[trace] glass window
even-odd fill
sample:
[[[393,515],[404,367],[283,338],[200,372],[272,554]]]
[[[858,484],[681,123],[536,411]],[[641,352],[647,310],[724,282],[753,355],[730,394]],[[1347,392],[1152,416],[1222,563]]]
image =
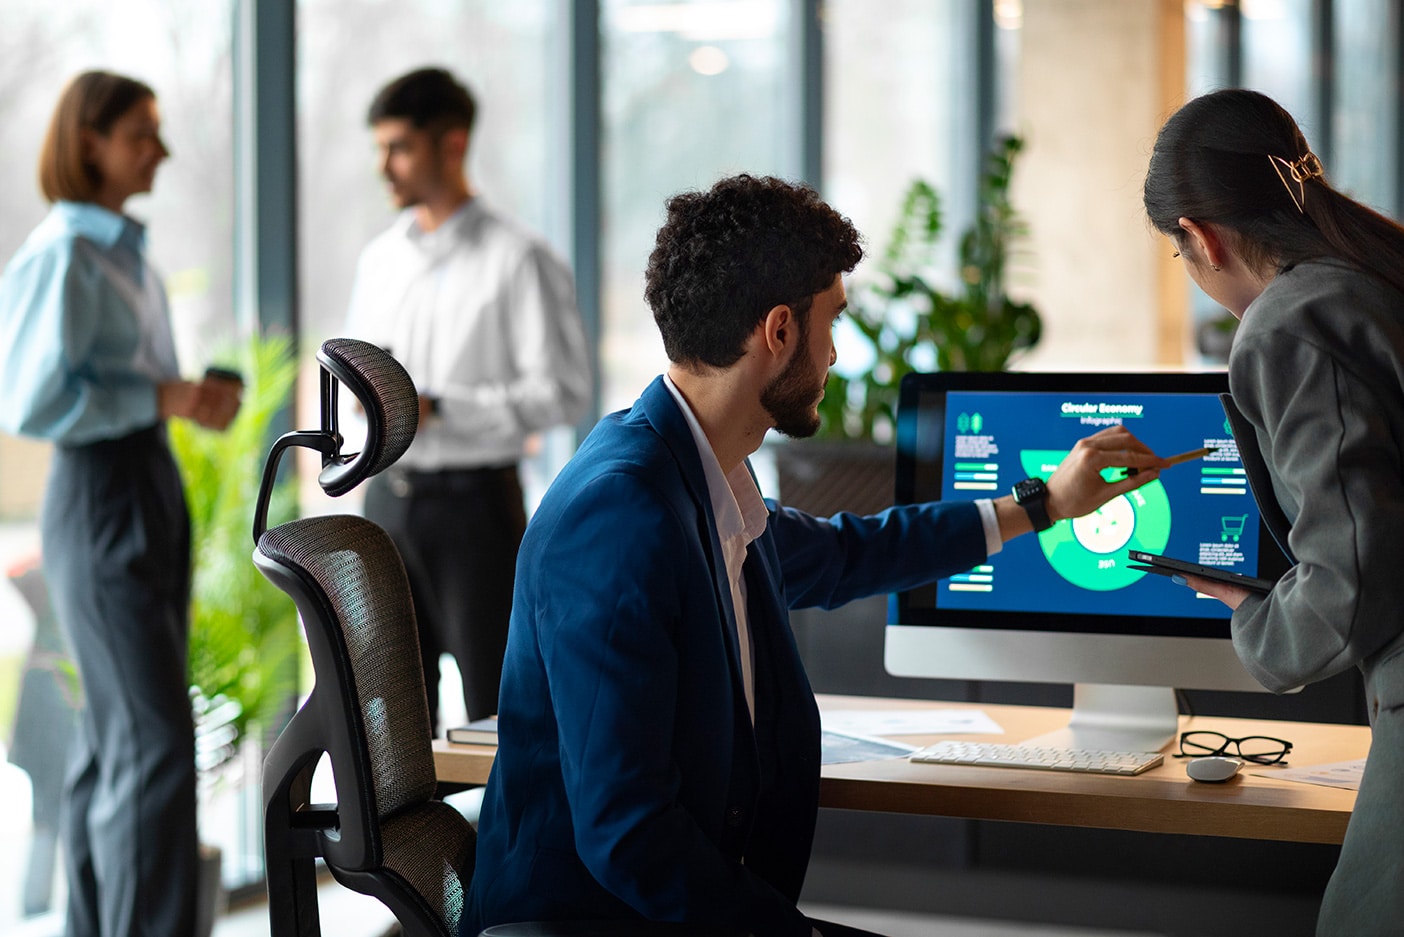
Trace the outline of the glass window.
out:
[[[996,29],[994,41],[995,74],[994,81],[994,126],[998,134],[1019,134],[1019,108],[1018,83],[1016,79],[1021,54],[1024,23],[1024,0],[994,0],[993,12]],[[947,132],[960,133],[960,124],[955,124]]]
[[[953,276],[958,238],[972,211],[975,152],[976,64],[968,18],[961,5],[907,0],[885,4],[883,17],[873,17],[871,4],[855,0],[831,0],[824,10],[824,194],[829,201],[852,220],[865,237],[867,258],[855,273],[856,280],[868,280],[887,246],[904,197],[912,183],[920,178],[933,186],[941,198],[945,231],[940,242],[942,268]],[[874,361],[870,344],[855,340],[857,330],[846,318],[835,328],[836,372],[849,376],[869,369]],[[1006,0],[1001,8],[1007,11],[1013,6]],[[1000,32],[1017,35],[1016,28]]]
[[[40,0],[5,0],[4,27],[0,36],[0,178],[0,262],[6,261],[48,209],[37,188],[36,165],[42,137],[63,83],[80,71],[101,67],[143,80],[156,91],[171,158],[158,173],[153,194],[132,199],[126,209],[148,224],[148,249],[153,264],[165,278],[182,366],[194,375],[232,340],[233,180],[231,44],[231,0],[179,4],[156,0],[72,0],[58,5]],[[0,756],[0,931],[9,930],[19,918],[62,907],[62,875],[55,876],[42,850],[52,833],[47,812],[61,785],[60,777],[47,777],[32,792],[30,776]],[[0,566],[11,574],[38,550],[36,515],[47,462],[46,447],[5,437],[0,440]],[[23,725],[17,725],[23,673],[37,662],[29,656],[36,634],[30,608],[7,578],[0,586],[0,650],[0,749],[8,749],[44,715],[35,709],[45,697],[25,687]],[[205,809],[201,816],[202,837],[221,845],[236,822],[231,812]],[[65,739],[45,737],[46,746],[65,746]]]
[[[1310,141],[1320,139],[1322,130],[1313,95],[1320,77],[1314,71],[1312,16],[1313,0],[1240,0],[1242,22],[1243,86],[1258,90],[1272,97],[1295,117]]]
[[[870,251],[881,251],[908,185],[917,177],[929,181],[947,200],[962,181],[957,174],[969,146],[966,135],[951,132],[966,122],[975,94],[973,69],[964,67],[971,53],[961,28],[964,18],[955,4],[932,5],[924,0],[899,0],[885,5],[882,17],[873,17],[871,4],[855,0],[831,0],[824,8],[825,91],[824,188],[826,197],[866,235]]]
[[[683,0],[679,2],[604,1],[601,8],[602,74],[602,335],[600,352],[603,408],[607,411],[630,405],[649,380],[667,367],[661,343],[643,297],[643,275],[667,197],[681,190],[705,188],[731,172],[793,176],[795,145],[785,129],[793,124],[786,76],[798,73],[790,64],[792,26],[783,0]]]
[[[1336,74],[1328,176],[1334,185],[1358,199],[1389,214],[1396,214],[1399,201],[1397,166],[1381,156],[1394,150],[1398,136],[1398,78],[1391,65],[1398,60],[1397,31],[1380,26],[1391,22],[1396,5],[1388,0],[1351,0],[1333,5]]]
[[[1231,85],[1234,80],[1230,63],[1237,58],[1237,51],[1232,45],[1238,13],[1237,8],[1219,0],[1187,0],[1184,6],[1187,61],[1187,96],[1196,96]]]

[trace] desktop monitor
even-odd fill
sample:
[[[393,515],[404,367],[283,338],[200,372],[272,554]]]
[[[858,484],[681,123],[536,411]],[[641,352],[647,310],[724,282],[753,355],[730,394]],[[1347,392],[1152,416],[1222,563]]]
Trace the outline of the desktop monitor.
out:
[[[884,654],[887,671],[900,676],[1074,684],[1074,708],[1068,729],[1040,742],[1060,747],[1105,750],[1158,750],[1176,733],[1178,710],[1173,689],[1263,690],[1240,664],[1231,645],[1228,607],[1164,577],[1132,568],[1126,551],[1139,549],[1268,578],[1278,577],[1287,562],[1263,526],[1218,395],[1228,390],[1224,373],[947,373],[909,374],[903,381],[899,405],[896,502],[997,498],[1026,476],[1048,478],[1078,439],[1112,425],[1124,425],[1155,452],[1164,456],[1214,446],[1208,456],[1164,470],[1159,478],[1081,518],[1063,520],[1041,533],[1017,537],[979,567],[891,598]]]

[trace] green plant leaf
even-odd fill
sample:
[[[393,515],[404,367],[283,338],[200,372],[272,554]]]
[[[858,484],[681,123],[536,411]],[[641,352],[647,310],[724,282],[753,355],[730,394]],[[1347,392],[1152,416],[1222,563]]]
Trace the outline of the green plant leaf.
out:
[[[197,748],[201,769],[212,772],[228,759],[251,726],[271,728],[294,688],[299,640],[296,610],[282,592],[262,577],[251,561],[250,533],[263,459],[270,445],[277,420],[289,402],[298,371],[290,340],[280,337],[255,338],[235,356],[246,383],[239,414],[225,433],[211,432],[184,420],[169,423],[172,448],[181,467],[190,514],[194,563],[188,672],[197,724]],[[274,524],[295,516],[295,491],[290,481],[276,488],[269,513]]]

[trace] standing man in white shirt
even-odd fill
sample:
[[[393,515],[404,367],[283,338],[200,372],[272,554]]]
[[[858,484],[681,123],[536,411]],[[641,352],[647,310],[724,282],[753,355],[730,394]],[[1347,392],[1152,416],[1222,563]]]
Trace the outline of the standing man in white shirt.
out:
[[[469,181],[465,164],[477,106],[470,92],[446,70],[425,67],[390,82],[374,99],[367,114],[391,200],[402,210],[391,227],[369,243],[358,260],[346,332],[385,347],[407,368],[420,393],[420,424],[415,441],[396,467],[375,478],[366,493],[365,514],[388,531],[404,559],[416,607],[429,707],[437,725],[440,654],[452,653],[461,672],[467,716],[473,720],[496,712],[518,547],[526,524],[518,467],[527,440],[538,431],[578,420],[588,407],[591,385],[585,340],[569,268],[537,237],[486,205]]]

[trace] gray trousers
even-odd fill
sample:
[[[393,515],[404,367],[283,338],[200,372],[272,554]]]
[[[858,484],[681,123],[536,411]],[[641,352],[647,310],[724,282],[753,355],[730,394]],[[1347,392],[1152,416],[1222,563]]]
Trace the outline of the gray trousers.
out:
[[[1325,892],[1316,930],[1318,937],[1368,937],[1404,934],[1404,796],[1400,781],[1404,778],[1404,707],[1380,710],[1373,723],[1371,747],[1362,781],[1337,864]]]
[[[197,843],[193,721],[187,686],[188,620],[190,565],[189,523],[178,471],[166,445],[164,427],[159,426],[119,439],[78,447],[56,447],[42,514],[43,564],[58,620],[77,659],[85,705],[67,777],[61,824],[69,893],[67,937],[189,937],[194,920]]]

